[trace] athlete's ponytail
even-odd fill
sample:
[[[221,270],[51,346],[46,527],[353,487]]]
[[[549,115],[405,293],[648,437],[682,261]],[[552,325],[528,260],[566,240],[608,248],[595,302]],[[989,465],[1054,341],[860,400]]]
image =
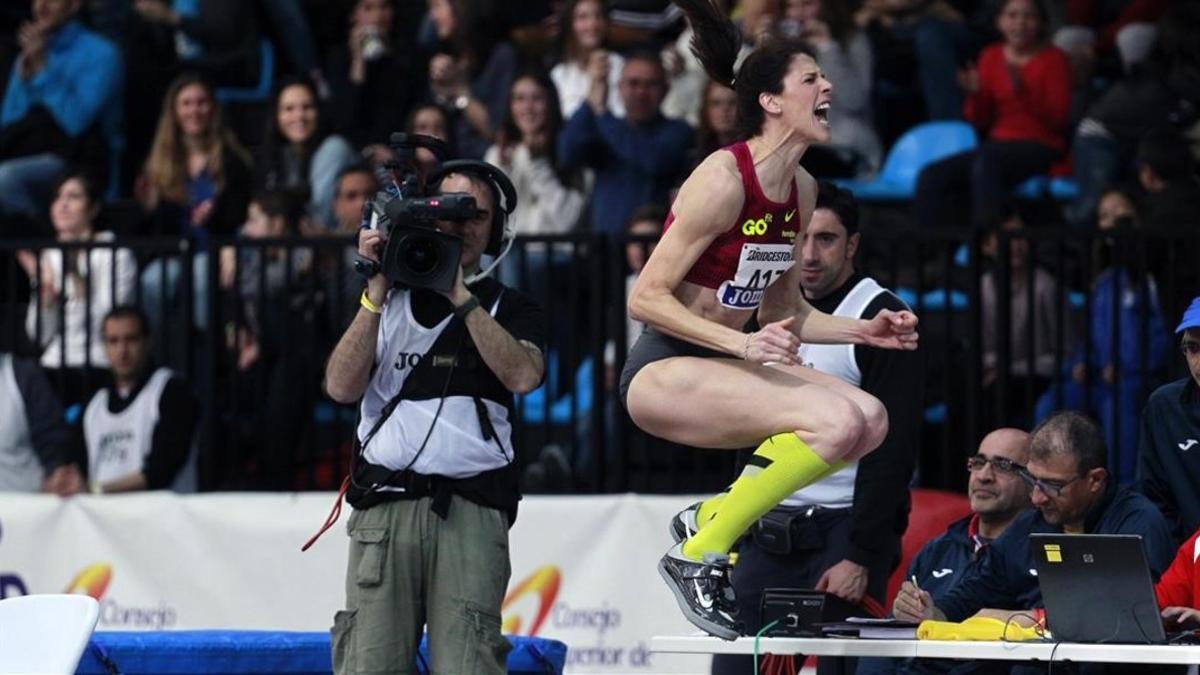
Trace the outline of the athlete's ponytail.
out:
[[[758,97],[764,92],[778,94],[783,91],[783,81],[795,55],[803,54],[815,59],[813,52],[803,41],[769,36],[745,58],[737,72],[734,71],[742,44],[741,33],[729,18],[714,4],[714,0],[675,0],[676,4],[688,15],[694,34],[691,40],[691,49],[713,80],[734,90],[737,96],[739,134],[743,139],[761,132],[765,119],[765,114]]]
[[[690,21],[693,33],[690,43],[691,52],[698,58],[708,74],[714,81],[732,89],[735,85],[735,77],[734,68],[742,42],[740,31],[722,10],[714,4],[714,0],[675,0],[676,4],[686,13]]]

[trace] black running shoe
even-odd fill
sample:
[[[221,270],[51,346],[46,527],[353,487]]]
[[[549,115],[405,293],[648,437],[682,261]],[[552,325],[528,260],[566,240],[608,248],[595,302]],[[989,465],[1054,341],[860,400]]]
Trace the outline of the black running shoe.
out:
[[[671,520],[669,526],[669,531],[675,543],[680,543],[685,541],[695,535],[698,531],[697,515],[701,502],[696,502],[676,514]]]
[[[737,609],[735,597],[728,575],[730,567],[729,555],[720,554],[706,554],[703,562],[692,561],[682,553],[682,543],[677,543],[664,555],[659,564],[660,573],[676,597],[679,607],[689,621],[709,634],[727,640],[735,640],[742,635],[741,625],[736,619]]]

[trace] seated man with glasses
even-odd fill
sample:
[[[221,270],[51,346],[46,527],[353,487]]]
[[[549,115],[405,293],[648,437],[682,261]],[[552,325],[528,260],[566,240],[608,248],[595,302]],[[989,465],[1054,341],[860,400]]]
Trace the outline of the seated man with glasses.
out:
[[[1139,490],[1162,509],[1179,540],[1200,529],[1200,413],[1200,297],[1196,297],[1186,310],[1176,332],[1180,339],[1180,347],[1185,357],[1190,376],[1159,387],[1149,398],[1143,414],[1139,442]]]
[[[925,544],[908,566],[905,579],[916,579],[920,588],[931,596],[934,605],[963,579],[971,569],[979,564],[987,547],[1005,531],[1013,521],[1030,507],[1030,488],[1021,476],[1028,458],[1029,433],[1013,428],[1000,428],[989,433],[980,444],[977,453],[967,459],[966,466],[969,473],[968,493],[972,514],[950,525],[945,533]],[[906,662],[900,659],[872,658],[859,660],[857,675],[880,675],[887,673],[943,672],[942,663],[924,662]]]
[[[1140,535],[1152,574],[1156,579],[1170,564],[1175,552],[1175,543],[1166,520],[1156,506],[1140,494],[1118,486],[1109,479],[1106,467],[1108,454],[1102,430],[1093,420],[1074,411],[1057,412],[1039,424],[1030,437],[1028,465],[1017,473],[1031,487],[1031,501],[1036,510],[1020,514],[997,540],[988,546],[978,564],[971,567],[953,587],[935,599],[929,591],[905,581],[894,603],[895,617],[912,621],[931,619],[961,621],[987,608],[987,615],[1005,618],[1042,606],[1029,537],[1031,533],[1075,533]]]

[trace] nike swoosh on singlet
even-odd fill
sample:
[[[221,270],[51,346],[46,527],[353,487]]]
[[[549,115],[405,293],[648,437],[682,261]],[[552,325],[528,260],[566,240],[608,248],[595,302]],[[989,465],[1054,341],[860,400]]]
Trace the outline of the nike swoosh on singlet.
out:
[[[785,222],[790,222],[793,218],[796,212],[794,209],[785,213],[785,217],[784,218]]]

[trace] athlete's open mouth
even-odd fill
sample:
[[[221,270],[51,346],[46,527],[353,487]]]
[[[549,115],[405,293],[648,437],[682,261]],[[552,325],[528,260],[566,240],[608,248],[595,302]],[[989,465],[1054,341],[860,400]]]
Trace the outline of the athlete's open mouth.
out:
[[[829,121],[828,117],[830,106],[830,101],[825,101],[824,103],[818,104],[814,110],[814,115],[817,119],[819,123],[825,126],[829,126]]]

